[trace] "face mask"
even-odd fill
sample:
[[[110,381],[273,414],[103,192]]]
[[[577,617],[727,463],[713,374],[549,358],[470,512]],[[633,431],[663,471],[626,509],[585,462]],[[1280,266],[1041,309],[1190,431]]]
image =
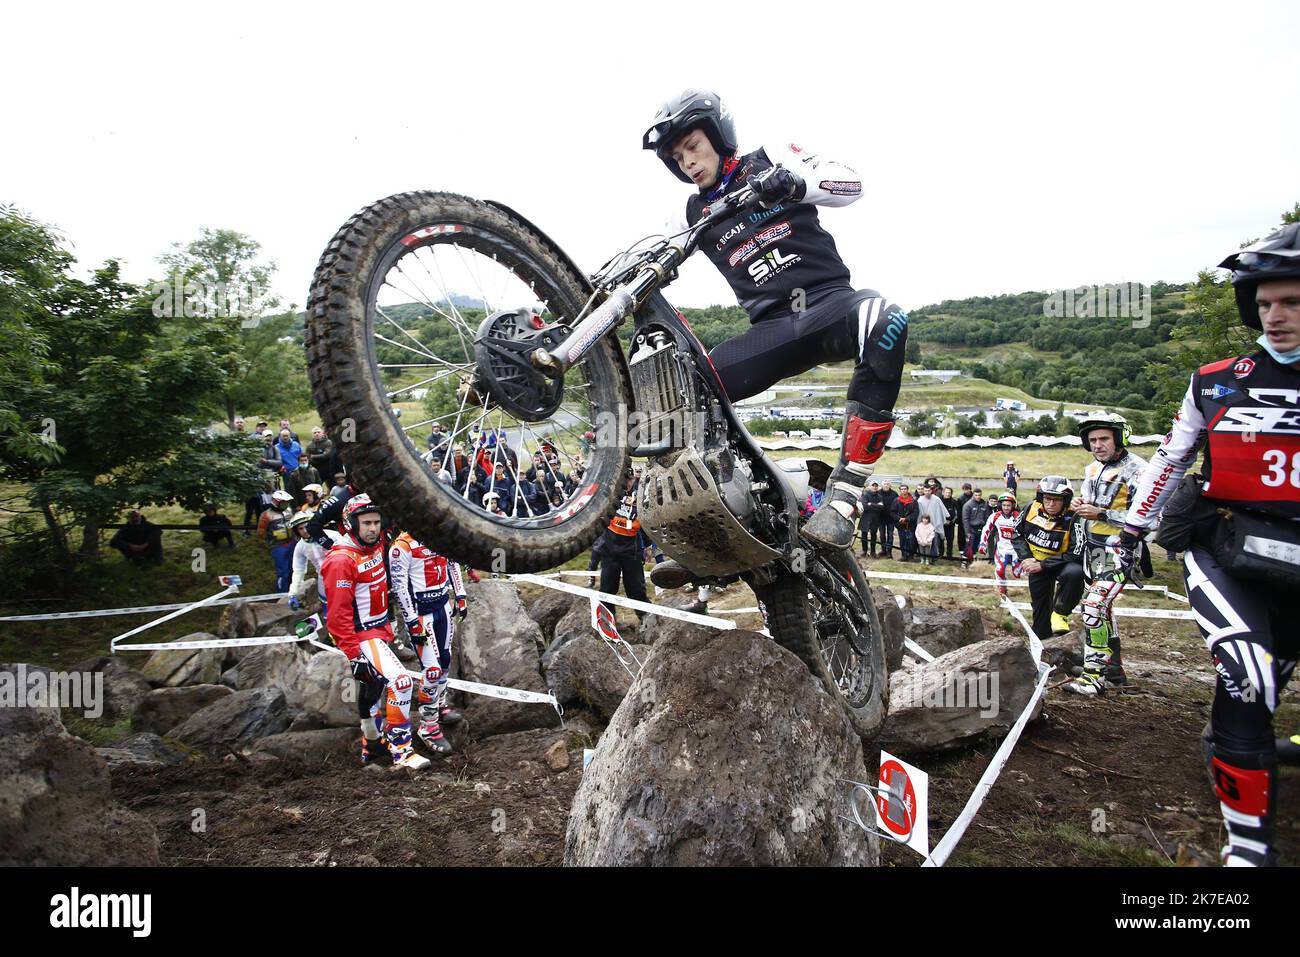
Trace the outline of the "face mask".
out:
[[[1300,360],[1300,347],[1296,348],[1284,353],[1276,351],[1269,342],[1265,335],[1261,335],[1256,341],[1258,345],[1262,346],[1274,360],[1280,363],[1288,365],[1294,364]]]

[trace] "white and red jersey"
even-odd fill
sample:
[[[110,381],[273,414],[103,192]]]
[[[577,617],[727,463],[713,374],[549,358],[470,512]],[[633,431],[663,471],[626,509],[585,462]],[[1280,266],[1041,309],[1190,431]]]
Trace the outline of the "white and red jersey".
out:
[[[1139,479],[1125,522],[1135,528],[1149,529],[1201,449],[1206,446],[1202,492],[1207,498],[1300,521],[1300,368],[1282,365],[1262,350],[1247,357],[1233,357],[1201,367],[1192,376],[1181,407],[1166,438]]]
[[[385,560],[385,546],[382,538],[373,546],[365,547],[348,535],[329,550],[321,567],[327,605],[327,627],[336,644],[349,659],[357,658],[361,642],[376,638],[389,643],[394,636],[388,618],[388,579]]]
[[[457,597],[465,597],[465,592],[458,565],[412,538],[408,533],[402,533],[393,543],[389,551],[389,560],[394,589],[406,621],[431,612],[435,606],[446,601],[450,590]]]
[[[1016,509],[1006,516],[1000,508],[991,514],[985,524],[980,537],[980,550],[987,553],[990,548],[994,548],[998,551],[1014,551],[1013,543],[1015,535],[1015,530],[1020,517],[1020,512]]]

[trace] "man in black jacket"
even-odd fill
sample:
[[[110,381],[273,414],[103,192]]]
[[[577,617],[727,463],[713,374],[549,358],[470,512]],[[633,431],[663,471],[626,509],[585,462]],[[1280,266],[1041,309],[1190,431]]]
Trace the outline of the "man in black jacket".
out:
[[[991,510],[989,505],[983,496],[982,489],[976,488],[971,496],[961,509],[961,523],[964,534],[965,544],[963,551],[963,568],[968,566],[978,545],[979,539]]]
[[[956,500],[956,521],[957,549],[965,563],[966,543],[967,539],[965,523],[963,517],[965,505],[971,500],[973,496],[971,483],[962,483],[962,493]]]
[[[881,488],[882,509],[881,530],[882,537],[881,552],[883,558],[892,558],[892,551],[894,543],[896,523],[895,507],[897,502],[898,496],[892,487],[892,483],[885,481]]]
[[[862,505],[863,514],[861,525],[862,552],[864,556],[877,557],[877,542],[885,522],[885,504],[878,482],[872,482],[868,490],[863,494]],[[883,552],[883,537],[881,539]]]

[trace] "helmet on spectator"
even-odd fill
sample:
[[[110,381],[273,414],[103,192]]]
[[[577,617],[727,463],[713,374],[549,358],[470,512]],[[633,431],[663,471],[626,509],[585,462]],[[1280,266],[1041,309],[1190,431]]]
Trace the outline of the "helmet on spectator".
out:
[[[1009,502],[1014,506],[1018,503],[1015,494],[1009,491],[1005,491],[997,496],[999,507],[1002,503]]]
[[[314,510],[306,509],[297,513],[289,520],[288,525],[292,529],[306,524],[313,518],[315,514]]]
[[[1067,478],[1059,475],[1049,475],[1043,477],[1038,484],[1035,498],[1041,504],[1045,495],[1054,495],[1061,496],[1063,500],[1063,508],[1068,508],[1073,496],[1073,490]]]
[[[1082,444],[1085,449],[1089,449],[1088,435],[1090,431],[1099,428],[1108,428],[1113,432],[1116,444],[1117,451],[1125,448],[1131,438],[1131,430],[1125,418],[1117,413],[1102,411],[1096,411],[1088,414],[1086,418],[1079,424],[1078,433]]]
[[[1258,283],[1278,279],[1300,279],[1300,223],[1292,223],[1284,226],[1263,239],[1227,257],[1219,264],[1221,268],[1232,270],[1232,283],[1240,317],[1244,324],[1255,329],[1263,329],[1255,299]]]
[[[312,483],[302,487],[304,492],[310,491],[320,496],[324,494],[324,490],[322,485],[318,483]]]
[[[293,496],[289,493],[282,490],[277,490],[272,493],[272,500],[278,502],[290,502],[293,500]]]

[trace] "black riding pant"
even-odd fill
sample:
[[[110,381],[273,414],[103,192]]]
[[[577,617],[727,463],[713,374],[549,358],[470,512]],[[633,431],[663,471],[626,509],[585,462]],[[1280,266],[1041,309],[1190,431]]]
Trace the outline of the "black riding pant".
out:
[[[754,323],[748,331],[716,346],[709,355],[729,398],[734,402],[762,393],[776,383],[825,363],[854,360],[856,366],[845,397],[879,411],[892,411],[899,393],[907,332],[907,313],[873,290],[854,290],[846,286],[808,292],[807,308],[766,318]]]
[[[1080,599],[1084,588],[1084,570],[1081,562],[1069,561],[1044,565],[1043,572],[1028,574],[1028,586],[1032,609],[1032,626],[1035,633],[1041,640],[1051,639],[1051,615],[1053,611],[1068,616]]]

